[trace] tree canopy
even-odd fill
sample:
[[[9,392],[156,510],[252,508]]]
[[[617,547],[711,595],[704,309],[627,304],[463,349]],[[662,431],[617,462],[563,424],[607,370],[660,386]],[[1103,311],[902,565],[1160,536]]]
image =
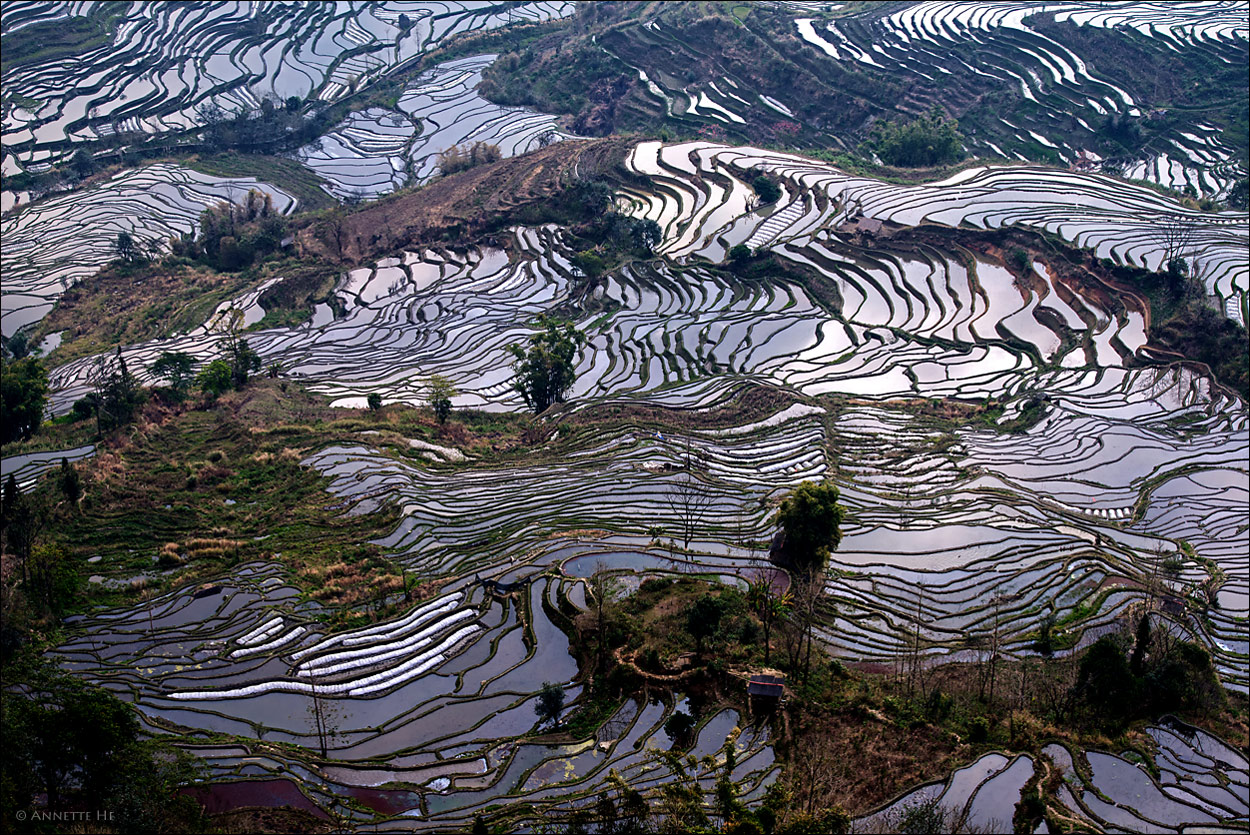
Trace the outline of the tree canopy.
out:
[[[515,358],[513,367],[516,374],[515,389],[536,413],[542,413],[556,402],[563,402],[565,395],[576,380],[574,364],[578,345],[586,338],[568,322],[542,317],[540,321],[541,330],[530,337],[528,350],[518,345],[510,345],[509,349]]]
[[[827,564],[830,552],[838,547],[841,537],[840,528],[845,510],[838,504],[839,490],[831,483],[803,482],[780,505],[774,521],[781,527],[780,561],[809,579],[821,572]]]
[[[565,693],[563,688],[559,683],[544,682],[538,695],[538,699],[535,705],[535,710],[540,722],[549,720],[558,725],[560,714],[563,709],[565,701]]]
[[[437,420],[440,424],[445,423],[451,412],[452,406],[452,400],[458,393],[451,381],[446,377],[439,375],[433,375],[430,379],[427,401]]]
[[[29,684],[32,695],[6,691],[3,695],[6,739],[1,753],[5,778],[0,788],[0,800],[7,809],[30,807],[37,795],[45,794],[50,810],[68,803],[114,810],[117,820],[124,821],[127,831],[193,831],[200,821],[201,809],[193,799],[178,792],[180,788],[202,777],[196,760],[164,741],[143,742],[138,739],[139,726],[132,709],[105,690],[87,686],[69,678],[39,672]]]
[[[176,398],[180,399],[185,396],[194,380],[193,370],[196,359],[189,353],[180,351],[176,352],[165,351],[148,369],[153,375],[165,379],[171,391]]]
[[[962,140],[956,120],[946,118],[941,110],[935,106],[929,113],[905,124],[893,121],[879,122],[874,126],[868,145],[886,165],[908,167],[925,167],[955,162],[963,157]]]
[[[0,434],[0,442],[7,443],[28,438],[37,431],[42,421],[44,407],[48,392],[48,381],[46,371],[36,359],[28,358],[9,361],[0,358]]]

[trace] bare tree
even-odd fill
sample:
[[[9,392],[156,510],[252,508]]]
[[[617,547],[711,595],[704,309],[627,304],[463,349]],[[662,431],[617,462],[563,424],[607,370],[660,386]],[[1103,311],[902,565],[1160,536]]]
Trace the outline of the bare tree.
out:
[[[705,468],[687,440],[684,454],[684,477],[678,479],[668,493],[666,500],[670,510],[678,523],[684,549],[688,549],[695,535],[703,525],[714,499],[707,490],[704,484],[695,477],[694,472]]]
[[[823,575],[810,578],[795,577],[792,586],[793,600],[782,631],[783,644],[786,649],[791,670],[800,672],[805,679],[810,670],[811,653],[819,605],[824,596]]]
[[[608,650],[608,626],[606,608],[608,600],[615,595],[619,585],[611,579],[607,573],[607,565],[601,560],[596,562],[595,570],[590,579],[590,591],[593,597],[596,623],[597,657],[597,669],[601,670],[606,669]]]
[[[1001,610],[1003,599],[1002,595],[996,594],[992,597],[993,619],[989,642],[989,663],[987,680],[988,688],[988,703],[994,703],[997,671],[1001,650]]]
[[[1191,251],[1198,226],[1194,221],[1183,215],[1173,214],[1159,217],[1153,226],[1156,241],[1162,249],[1164,255],[1158,270],[1173,273],[1183,274],[1188,272],[1188,265],[1185,261]]]
[[[923,666],[921,655],[921,625],[923,621],[924,600],[926,588],[922,582],[917,588],[916,607],[913,620],[912,639],[912,644],[910,648],[907,681],[907,689],[910,697],[918,688],[923,698],[924,692]]]
[[[321,681],[321,676],[315,666],[309,665],[309,678],[311,686],[310,701],[308,708],[308,713],[313,722],[322,758],[328,757],[328,748],[338,738],[341,710],[336,703],[328,702],[325,695],[325,688]]]

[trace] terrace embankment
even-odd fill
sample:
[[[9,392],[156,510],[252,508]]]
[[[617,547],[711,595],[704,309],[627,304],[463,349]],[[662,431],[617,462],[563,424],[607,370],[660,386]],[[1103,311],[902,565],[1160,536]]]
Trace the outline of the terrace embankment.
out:
[[[1041,262],[1055,282],[1113,314],[1142,313],[1150,340],[1135,356],[1126,359],[1131,364],[1145,365],[1190,361],[1206,367],[1216,381],[1245,399],[1250,398],[1250,350],[1244,326],[1222,315],[1208,303],[1198,282],[1172,282],[1167,274],[1099,258],[1091,251],[1068,243],[1057,236],[1021,227],[976,230],[925,224],[897,229],[882,246],[904,251],[929,244],[947,251],[969,250],[1005,264],[1021,287],[1037,293],[1040,277],[1031,266]],[[819,286],[810,288],[819,293]]]
[[[473,242],[477,238],[530,218],[523,212],[577,179],[591,179],[620,167],[632,139],[618,139],[569,141],[438,179],[422,189],[390,196],[352,214],[335,213],[314,221],[297,235],[301,254],[357,263],[423,245]]]

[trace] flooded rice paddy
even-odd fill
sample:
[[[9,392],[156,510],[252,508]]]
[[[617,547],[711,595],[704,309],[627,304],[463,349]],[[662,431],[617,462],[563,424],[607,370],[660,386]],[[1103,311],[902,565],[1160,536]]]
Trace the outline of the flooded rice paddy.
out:
[[[969,641],[1000,629],[1008,656],[1030,656],[1030,634],[1051,615],[1083,645],[1114,627],[1166,559],[1180,566],[1161,580],[1166,594],[1194,598],[1219,584],[1207,616],[1180,615],[1174,625],[1209,647],[1227,688],[1250,689],[1244,617],[1250,600],[1250,419],[1245,402],[1191,366],[1144,364],[1145,310],[1133,301],[1071,284],[1036,262],[1022,282],[1000,263],[960,247],[861,240],[846,224],[863,215],[896,230],[923,224],[965,229],[1026,228],[1053,234],[1116,262],[1158,269],[1165,255],[1157,226],[1170,219],[1192,227],[1210,300],[1240,321],[1250,288],[1246,215],[1196,213],[1155,192],[1103,176],[1028,166],[973,168],[928,186],[894,186],[781,152],[711,144],[641,142],[624,163],[648,181],[618,195],[631,214],[655,220],[665,232],[658,259],[633,262],[588,287],[558,226],[509,229],[505,248],[423,248],[348,271],[309,323],[248,334],[261,359],[346,407],[379,393],[385,402],[423,403],[432,374],[454,381],[458,407],[519,411],[508,348],[530,336],[536,316],[590,300],[572,405],[644,403],[694,411],[724,404],[748,384],[785,389],[796,402],[754,419],[672,434],[637,419],[603,433],[552,424],[542,460],[512,468],[465,459],[458,450],[416,441],[402,452],[371,435],[310,452],[302,464],[326,476],[338,512],[364,515],[392,502],[402,518],[377,544],[422,575],[452,578],[437,594],[378,624],[329,635],[321,605],[301,598],[282,558],[239,566],[209,586],[180,588],[137,606],[91,613],[53,654],[63,667],[132,701],[150,731],[177,734],[221,782],[206,800],[223,807],[279,801],[392,831],[462,826],[493,804],[527,802],[539,810],[565,810],[597,794],[613,773],[650,792],[674,776],[654,751],[672,746],[661,726],[679,702],[627,700],[591,739],[555,744],[536,736],[535,693],[548,680],[581,694],[561,617],[587,606],[587,579],[605,570],[636,583],[644,574],[697,574],[737,583],[765,569],[771,502],[805,479],[833,479],[849,512],[827,589],[839,612],[819,637],[838,658],[877,663],[893,660],[919,630],[933,657],[965,658]],[[333,100],[459,32],[571,14],[571,4],[540,2],[510,8],[453,2],[404,6],[414,28],[400,32],[398,4],[357,12],[340,5],[273,6],[264,32],[223,24],[256,19],[252,6],[153,3],[124,27],[90,79],[66,61],[20,68],[5,83],[40,106],[4,109],[5,170],[39,170],[85,140],[118,130],[177,131],[195,125],[200,105],[251,106],[267,93]],[[1157,746],[1152,772],[1119,754],[1050,746],[1041,758],[989,754],[940,783],[918,788],[857,823],[886,829],[907,806],[929,798],[983,830],[1007,824],[1028,780],[1048,768],[1064,772],[1060,797],[1075,820],[1098,830],[1173,831],[1246,822],[1246,757],[1199,730],[1164,720],[1148,731]],[[118,231],[147,242],[190,230],[203,207],[262,188],[286,212],[295,200],[274,187],[158,163],[22,209],[4,219],[4,333],[41,319],[60,292],[110,259]],[[410,83],[393,108],[362,109],[298,155],[337,198],[375,197],[433,176],[442,150],[482,140],[511,155],[563,138],[551,116],[489,104],[473,90],[492,55],[440,63]],[[935,43],[971,39],[1016,58],[986,70],[1015,78],[1034,98],[1079,97],[1117,114],[1138,108],[1124,89],[1087,73],[1078,55],[1032,29],[1016,4],[924,3],[885,17],[880,48],[868,48],[857,29],[800,18],[795,29],[806,45],[841,60],[922,68]],[[1141,3],[1134,10],[1060,2],[1055,13],[1082,26],[1129,26],[1181,48],[1244,53],[1245,19]],[[750,798],[778,773],[767,730],[734,711],[687,705],[698,717],[696,779],[709,786],[729,744],[737,748],[735,779]],[[1218,194],[1234,174],[1217,132],[1194,127],[1132,176]],[[976,427],[939,430],[898,403],[903,397],[1005,401],[1004,423],[1042,397],[1046,416],[1020,435]],[[642,76],[667,107],[733,124],[747,93],[729,82],[679,94]],[[163,351],[186,350],[206,362],[224,350],[212,321],[181,336],[122,349],[139,374]],[[671,496],[693,480],[710,501],[683,554],[653,534],[683,525]],[[93,385],[94,357],[52,371],[53,411],[62,414]],[[734,244],[770,251],[787,273],[748,281],[725,264]],[[5,31],[83,11],[81,4],[34,3],[4,7]],[[23,484],[81,449],[4,460]],[[783,185],[777,205],[756,208],[747,172],[765,169]],[[326,747],[331,765],[312,770],[283,746]],[[265,315],[256,289],[230,304],[256,323]],[[1016,133],[1073,155],[1036,123],[1021,123]],[[333,716],[333,733],[318,734],[317,713]]]

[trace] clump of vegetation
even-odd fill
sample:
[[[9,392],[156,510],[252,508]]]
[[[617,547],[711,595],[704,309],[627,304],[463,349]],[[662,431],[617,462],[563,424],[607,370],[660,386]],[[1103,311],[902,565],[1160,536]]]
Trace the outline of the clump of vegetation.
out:
[[[1141,614],[1131,645],[1124,635],[1105,635],[1092,645],[1081,660],[1078,677],[1070,694],[1089,721],[1117,729],[1136,719],[1152,719],[1163,713],[1219,710],[1224,707],[1226,699],[1207,651],[1197,644],[1175,638],[1165,629],[1151,626],[1152,613]]]
[[[638,13],[626,7],[636,4],[596,4],[577,7],[573,20],[534,42],[507,53],[484,71],[480,91],[489,100],[502,104],[534,107],[544,112],[572,114],[571,127],[574,132],[584,136],[606,136],[617,128],[617,105],[637,84],[637,73],[606,51],[586,34],[587,28],[601,21]]]
[[[452,411],[452,400],[458,393],[451,381],[442,375],[433,375],[429,382],[429,390],[427,394],[427,402],[440,425],[445,424]]]
[[[1233,389],[1243,398],[1250,398],[1250,351],[1246,328],[1201,301],[1194,301],[1183,306],[1171,317],[1160,323],[1152,322],[1150,337],[1162,346],[1208,365],[1218,380]]]
[[[271,195],[253,189],[248,192],[242,205],[224,202],[205,210],[200,217],[200,235],[194,238],[189,234],[169,239],[171,251],[175,257],[186,257],[220,271],[235,272],[250,266],[254,261],[278,250],[285,234],[287,226],[284,218],[274,210]]]
[[[754,192],[759,199],[761,205],[769,205],[776,202],[781,196],[781,187],[762,171],[754,171],[750,176],[750,183]]]
[[[328,130],[332,123],[331,109],[322,102],[314,101],[306,103],[295,97],[282,101],[266,96],[255,109],[241,107],[229,113],[215,103],[203,104],[197,111],[201,123],[205,125],[201,133],[205,146],[216,152],[232,149],[248,153],[276,153],[293,150],[316,140]]]
[[[513,386],[532,410],[539,415],[556,403],[563,402],[565,396],[576,380],[575,359],[578,346],[585,341],[584,335],[573,327],[572,323],[542,317],[539,322],[540,331],[530,337],[528,349],[519,345],[512,345],[508,348],[515,358],[513,367],[517,377]]]
[[[936,105],[929,113],[906,123],[888,121],[875,123],[866,146],[888,165],[903,167],[928,167],[956,162],[963,158],[962,137],[958,131],[958,121],[946,117]]]
[[[438,156],[438,169],[444,175],[449,175],[481,165],[496,162],[502,158],[502,154],[498,146],[484,141],[477,141],[469,148],[453,145]]]
[[[765,656],[759,640],[762,630],[743,592],[694,577],[648,578],[634,594],[615,600],[611,579],[597,575],[594,582],[595,609],[575,620],[584,647],[597,657],[591,667],[599,667],[602,675],[610,678],[620,658],[643,674],[665,676],[698,671],[710,664],[759,663]]]
[[[8,443],[29,438],[39,429],[49,389],[46,371],[37,359],[30,357],[15,359],[0,357],[0,443]]]
[[[165,739],[141,740],[134,710],[105,689],[86,685],[32,663],[22,670],[8,664],[2,693],[6,740],[2,755],[5,778],[0,784],[0,800],[7,809],[34,808],[37,795],[45,796],[49,811],[77,807],[109,810],[132,831],[201,831],[203,811],[199,803],[181,791],[186,785],[205,779],[203,764]],[[14,690],[10,685],[23,684],[25,693]]]

